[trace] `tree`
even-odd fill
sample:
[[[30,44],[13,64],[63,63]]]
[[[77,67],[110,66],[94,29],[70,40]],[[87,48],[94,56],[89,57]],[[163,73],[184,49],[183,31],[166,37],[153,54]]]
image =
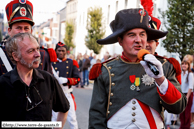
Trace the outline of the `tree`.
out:
[[[166,28],[168,31],[168,33],[165,40],[164,40],[162,45],[166,48],[168,52],[175,52],[179,53],[181,59],[187,54],[193,54],[194,52],[194,8],[194,4],[193,0],[168,0],[168,11],[167,9],[164,13],[159,10],[161,13],[164,20],[164,24]]]
[[[85,45],[86,45],[88,49],[93,50],[95,54],[99,54],[100,51],[102,47],[102,45],[97,44],[96,40],[103,38],[105,34],[105,30],[104,32],[102,25],[102,21],[103,17],[102,8],[98,8],[96,7],[92,8],[92,7],[88,9],[87,18],[87,24],[86,28],[88,32],[88,34],[85,38]]]
[[[75,46],[72,40],[73,39],[74,29],[75,27],[72,21],[67,21],[66,23],[66,27],[65,31],[66,29],[64,41],[69,51],[70,47],[75,48]]]
[[[0,29],[0,43],[2,40],[2,34]]]

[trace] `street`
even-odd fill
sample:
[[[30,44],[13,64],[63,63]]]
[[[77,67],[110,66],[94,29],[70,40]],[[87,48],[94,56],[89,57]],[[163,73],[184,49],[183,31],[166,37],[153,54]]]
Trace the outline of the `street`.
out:
[[[93,84],[89,83],[91,84],[87,87],[83,88],[73,88],[73,93],[75,97],[76,105],[77,103],[77,108],[76,112],[78,124],[78,129],[87,129],[88,127],[89,111],[90,101],[91,103],[92,90]],[[171,125],[170,128],[173,129],[179,129],[180,125],[180,121],[178,119],[178,125]],[[66,121],[65,125],[63,129],[70,129],[68,122]],[[190,128],[190,129],[194,129],[194,128]]]
[[[88,127],[89,112],[89,108],[92,94],[92,85],[91,83],[88,87],[82,88],[75,88],[73,89],[73,93],[75,97],[76,105],[77,103],[77,108],[76,112],[78,124],[78,129],[87,129]],[[66,121],[65,125],[63,129],[70,129],[68,122]]]

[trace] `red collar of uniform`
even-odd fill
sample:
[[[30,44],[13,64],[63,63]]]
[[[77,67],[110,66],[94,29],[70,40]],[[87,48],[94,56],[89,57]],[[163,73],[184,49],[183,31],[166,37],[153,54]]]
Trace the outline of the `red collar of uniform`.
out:
[[[124,53],[123,51],[121,57],[124,61],[129,62],[133,62],[131,60],[124,55]],[[139,62],[138,58],[135,62]]]

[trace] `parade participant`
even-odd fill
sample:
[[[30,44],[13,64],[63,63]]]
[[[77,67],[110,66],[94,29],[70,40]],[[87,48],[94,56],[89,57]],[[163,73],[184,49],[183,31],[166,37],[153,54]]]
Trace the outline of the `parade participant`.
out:
[[[12,37],[16,34],[19,33],[26,33],[24,32],[32,33],[32,26],[34,25],[33,16],[33,6],[31,2],[27,0],[14,0],[7,4],[7,5],[5,9],[7,15],[8,25],[9,25],[8,32],[9,36]],[[39,69],[47,71],[51,73],[52,73],[51,65],[51,61],[52,62],[56,61],[56,57],[57,59],[55,52],[52,48],[46,49],[45,49],[41,47],[40,50],[41,58],[41,62],[38,68]],[[2,41],[0,46],[0,76],[13,69],[14,67],[13,63],[11,62],[6,53],[6,49],[5,47],[6,41]]]
[[[61,42],[58,42],[55,49],[57,56],[57,62],[52,63],[54,76],[56,77],[61,85],[64,92],[70,104],[70,108],[68,113],[67,120],[69,124],[71,129],[78,129],[78,124],[76,118],[76,111],[75,113],[76,107],[74,97],[72,91],[73,91],[72,86],[78,84],[80,80],[78,69],[79,66],[78,65],[76,60],[71,60],[73,59],[66,58],[67,50],[67,46]],[[57,113],[53,112],[53,116],[51,120],[56,121],[56,117],[55,117]]]
[[[156,56],[156,57],[162,59],[160,60],[165,60],[172,64],[174,68],[174,69],[176,72],[176,78],[181,85],[181,68],[179,63],[176,59],[172,58],[168,58],[164,57],[158,55],[157,52],[155,52],[156,49],[159,44],[159,39],[154,39],[156,40],[151,40],[147,41],[146,49],[152,54]],[[164,120],[167,127],[167,129],[170,129],[170,125],[173,123],[173,124],[177,124],[176,123],[178,116],[177,114],[168,113],[165,109],[164,114]],[[154,17],[151,17],[150,22],[149,20],[149,24],[151,28],[159,30],[161,24],[160,20]],[[148,13],[150,14],[149,11]]]
[[[90,60],[87,54],[84,54],[83,58],[84,57],[82,61],[83,63],[82,67],[83,79],[83,84],[82,88],[84,88],[84,85],[87,86],[89,85],[89,68],[91,64],[90,65]]]
[[[168,111],[179,114],[186,108],[186,96],[176,89],[180,89],[180,85],[175,77],[175,73],[172,65],[166,61],[158,59],[151,54],[147,54],[143,57],[145,61],[139,61],[137,55],[141,49],[146,49],[147,40],[152,40],[162,38],[168,33],[150,28],[148,24],[148,14],[146,10],[139,8],[135,9],[127,9],[119,11],[116,15],[114,19],[110,24],[113,33],[104,39],[98,40],[96,42],[102,45],[119,42],[123,49],[122,55],[102,63],[98,63],[93,66],[90,72],[89,78],[95,80],[89,114],[89,129],[100,129],[104,128],[119,129],[143,128],[142,129],[149,128],[153,129],[160,128],[164,128],[163,117],[163,106]],[[159,71],[158,75],[153,74],[151,70],[148,67],[146,62],[150,62],[156,66]]]
[[[191,70],[191,69],[190,65],[191,66],[190,62],[189,57],[193,57],[190,55],[186,55],[183,59],[181,63],[182,73],[181,72],[182,81],[181,88],[182,92],[186,95],[187,101],[187,105],[185,109],[180,115],[180,123],[181,121],[180,129],[190,129],[191,115],[191,108],[193,100],[193,74]]]
[[[8,72],[0,77],[0,102],[2,103],[0,113],[0,121],[51,121],[52,110],[60,112],[58,115],[58,121],[62,121],[62,126],[64,125],[67,117],[69,107],[69,103],[64,94],[58,82],[53,75],[45,71],[39,70],[35,68],[39,67],[40,59],[39,45],[35,38],[29,33],[19,33],[10,38],[6,43],[6,50],[8,55],[11,60],[16,66],[14,69]]]
[[[155,52],[156,49],[159,44],[159,39],[153,39],[155,40],[151,40],[147,41],[146,49],[152,54],[156,56],[156,57],[167,61],[173,65],[174,69],[176,72],[176,77],[180,84],[181,84],[181,68],[179,63],[176,59],[172,58],[166,58],[158,55],[157,52]],[[157,18],[152,16],[153,8],[154,10],[153,5],[153,1],[151,0],[141,0],[141,5],[145,8],[143,9],[147,9],[149,16],[149,27],[154,28],[152,29],[160,30],[161,25],[161,21]],[[168,113],[165,109],[164,114],[164,120],[167,127],[167,129],[171,129],[170,128],[171,123],[175,124],[177,120],[178,116],[177,114]]]

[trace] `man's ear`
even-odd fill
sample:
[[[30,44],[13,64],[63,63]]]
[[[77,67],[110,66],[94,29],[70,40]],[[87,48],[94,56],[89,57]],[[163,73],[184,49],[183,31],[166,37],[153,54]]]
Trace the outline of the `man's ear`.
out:
[[[14,52],[12,52],[12,56],[15,61],[17,62],[21,59],[18,58],[18,54],[17,54]]]
[[[33,31],[32,27],[31,26],[31,35]]]
[[[8,34],[11,35],[11,28],[9,26],[8,30]]]
[[[117,37],[118,43],[119,41],[120,46],[122,46],[122,39],[119,37]]]
[[[156,48],[159,44],[159,42],[156,42]]]

